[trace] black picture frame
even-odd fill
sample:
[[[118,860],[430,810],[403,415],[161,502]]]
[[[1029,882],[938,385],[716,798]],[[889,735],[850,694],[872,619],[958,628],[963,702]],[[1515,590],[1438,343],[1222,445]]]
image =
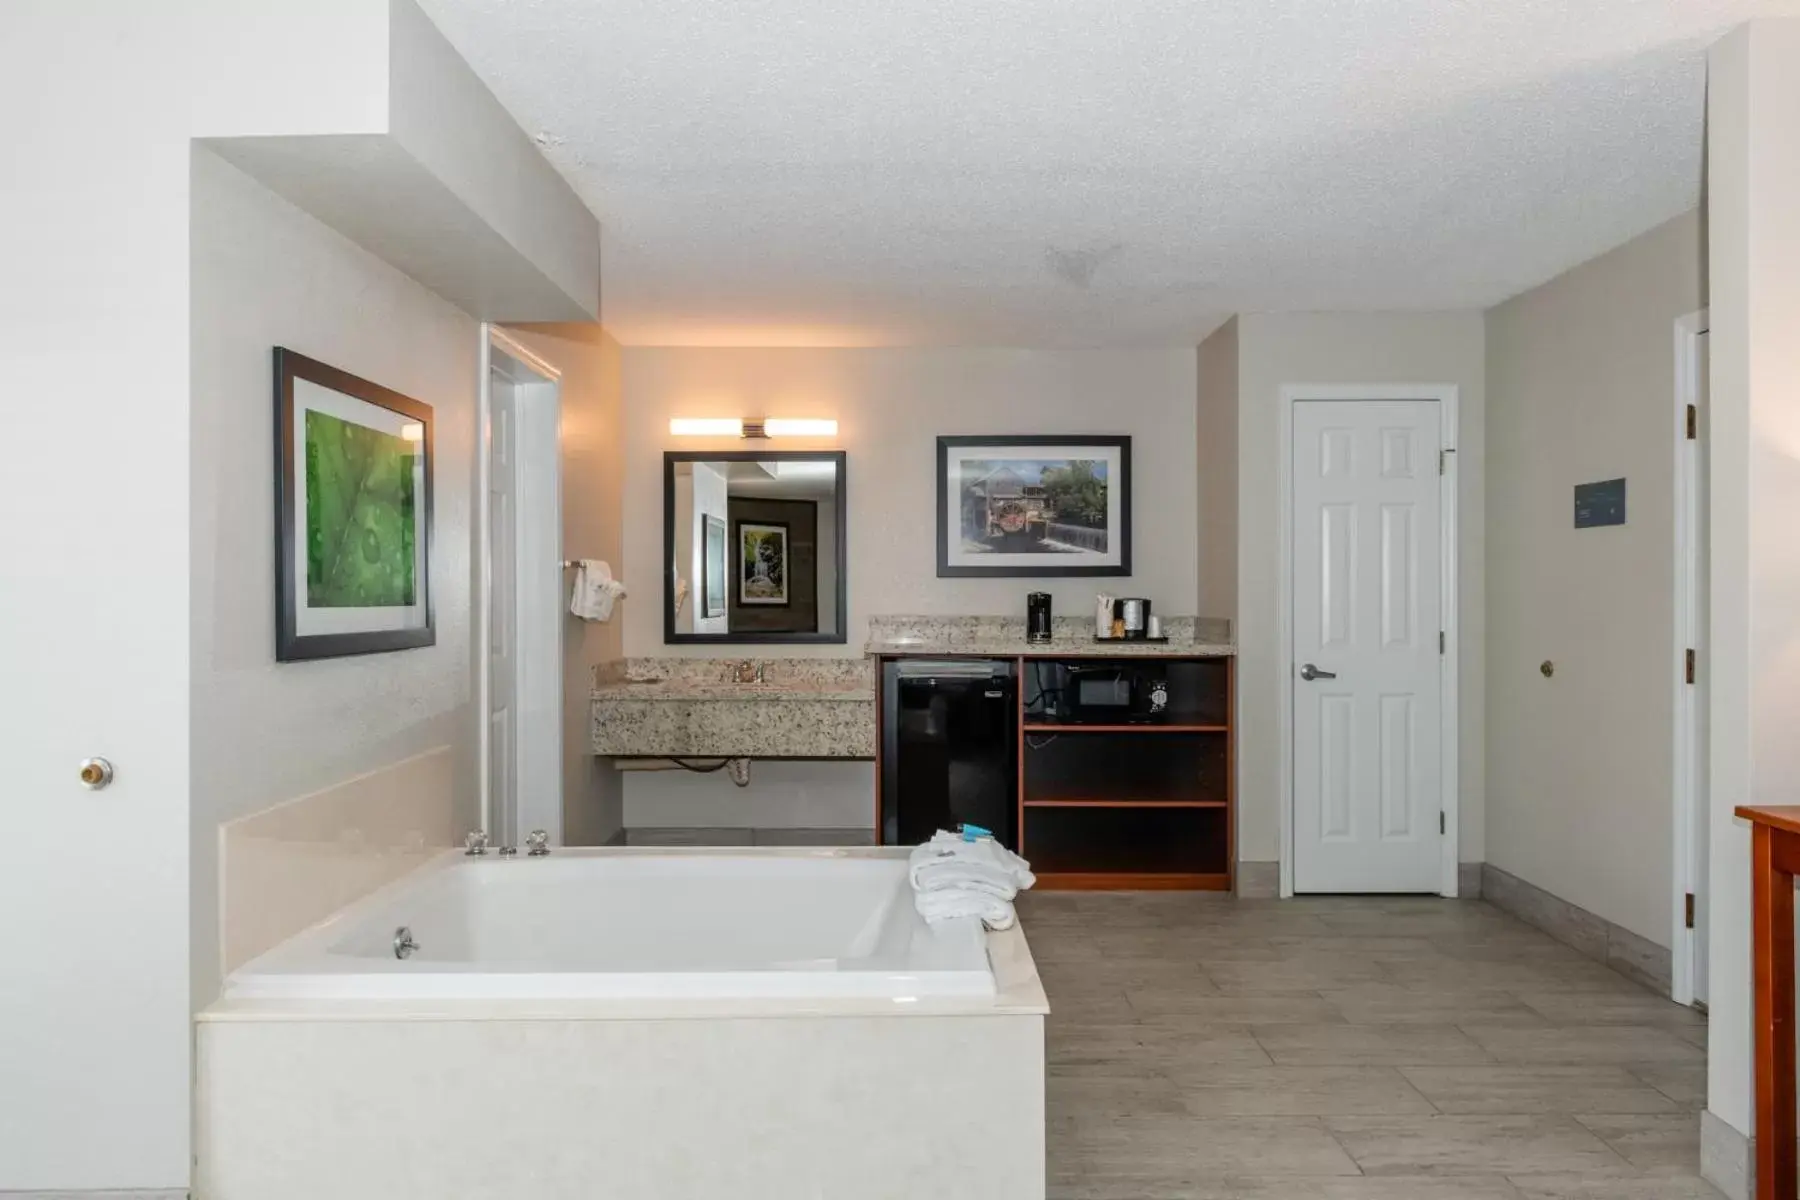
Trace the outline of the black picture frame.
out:
[[[733,524],[733,550],[734,574],[738,594],[736,603],[741,607],[774,608],[788,608],[792,606],[791,581],[789,573],[790,560],[791,524],[785,521],[739,519]],[[751,600],[744,593],[743,533],[746,526],[764,529],[779,529],[782,534],[783,594],[781,600]]]
[[[701,590],[699,613],[704,620],[726,615],[729,609],[729,596],[731,573],[729,564],[731,559],[726,523],[722,518],[706,515],[703,519],[705,542],[702,555]],[[716,581],[724,586],[716,607],[712,602],[712,585]],[[718,537],[718,562],[714,562],[712,535],[716,532]]]
[[[1131,437],[1127,435],[1057,435],[1035,435],[941,436],[937,438],[936,573],[939,578],[1053,578],[1130,576],[1132,572],[1132,502]],[[1109,537],[1116,533],[1119,540],[1118,563],[1094,565],[1010,564],[1002,562],[992,565],[950,562],[949,534],[950,513],[949,468],[951,450],[990,446],[998,450],[1030,449],[1035,447],[1090,448],[1118,452],[1119,529],[1108,529]]]
[[[663,636],[665,644],[847,644],[848,638],[847,585],[848,569],[847,506],[848,489],[847,454],[843,451],[713,450],[682,450],[664,452],[663,495]],[[765,462],[782,461],[830,461],[835,465],[834,534],[837,576],[835,590],[836,619],[834,632],[804,631],[751,631],[719,633],[677,633],[675,626],[675,572],[674,567],[676,466],[684,462]]]
[[[434,528],[435,423],[432,406],[284,347],[273,348],[275,535],[276,661],[292,662],[412,649],[435,645],[435,599],[431,576]],[[423,624],[404,628],[301,634],[301,591],[308,583],[296,565],[296,549],[301,537],[297,469],[304,447],[295,438],[295,382],[301,379],[397,414],[423,426],[419,441],[422,471],[416,504],[416,608],[423,609]]]

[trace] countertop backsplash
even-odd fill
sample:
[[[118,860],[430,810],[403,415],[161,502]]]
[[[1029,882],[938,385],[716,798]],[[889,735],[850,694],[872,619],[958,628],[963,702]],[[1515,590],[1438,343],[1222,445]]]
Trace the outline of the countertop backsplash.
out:
[[[1095,641],[1096,621],[1091,617],[1054,617],[1051,643],[1028,643],[1024,618],[1009,616],[983,616],[877,615],[869,618],[869,654],[911,653],[916,646],[929,652],[994,654],[1062,652],[1088,655],[1123,654],[1175,655],[1182,654],[1232,654],[1234,650],[1230,620],[1184,616],[1164,617],[1161,624],[1168,643],[1124,639]]]

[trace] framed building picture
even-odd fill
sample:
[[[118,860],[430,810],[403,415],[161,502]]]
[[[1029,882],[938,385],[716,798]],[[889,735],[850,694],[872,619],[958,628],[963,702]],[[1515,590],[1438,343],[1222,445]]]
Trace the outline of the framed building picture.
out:
[[[790,603],[788,580],[788,525],[784,523],[763,523],[739,521],[736,525],[739,554],[739,604],[746,606],[786,606]]]
[[[432,524],[433,414],[429,405],[279,346],[274,351],[276,535],[276,658],[283,662],[423,647],[436,642],[429,572]]]
[[[1131,574],[1131,439],[1127,436],[1051,436],[940,437],[937,441],[937,576],[942,577],[1012,576],[1029,577],[1120,576]]]
[[[726,523],[722,518],[707,514],[704,518],[704,547],[702,563],[701,616],[705,618],[715,618],[727,615],[728,590],[727,541]]]

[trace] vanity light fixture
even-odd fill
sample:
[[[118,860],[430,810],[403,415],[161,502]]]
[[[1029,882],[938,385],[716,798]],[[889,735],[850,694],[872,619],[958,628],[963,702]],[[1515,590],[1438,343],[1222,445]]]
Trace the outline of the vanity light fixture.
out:
[[[672,418],[669,423],[670,434],[676,436],[720,436],[765,439],[775,437],[835,437],[839,429],[836,419],[794,418],[741,419],[737,418]]]

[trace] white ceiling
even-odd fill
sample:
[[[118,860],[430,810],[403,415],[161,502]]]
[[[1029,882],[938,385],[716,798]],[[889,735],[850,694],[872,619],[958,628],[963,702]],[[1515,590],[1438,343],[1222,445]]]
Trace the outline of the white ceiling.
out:
[[[603,319],[626,344],[775,345],[960,344],[1006,345],[1191,344],[1231,311],[1478,307],[1509,297],[1694,205],[1700,189],[1705,45],[1747,16],[1800,11],[1800,0],[655,0],[423,0],[424,7],[600,217],[604,231]]]

